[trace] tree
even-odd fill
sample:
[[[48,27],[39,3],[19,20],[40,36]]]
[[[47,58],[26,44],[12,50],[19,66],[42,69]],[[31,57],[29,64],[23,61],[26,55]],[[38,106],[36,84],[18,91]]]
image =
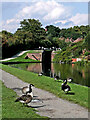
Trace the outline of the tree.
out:
[[[85,41],[84,41],[83,45],[86,49],[90,51],[90,30],[85,38]]]
[[[53,45],[52,44],[48,39],[44,39],[46,40],[41,41],[41,46],[48,48],[49,48]]]
[[[50,33],[52,37],[59,37],[60,28],[52,25],[48,26],[46,26],[48,36]]]
[[[63,49],[67,47],[67,42],[66,44],[65,40],[63,40],[57,39],[56,42],[58,46],[58,47],[63,48]]]
[[[24,41],[28,41],[28,40],[33,42],[34,44],[35,42],[34,47],[39,47],[40,45],[40,41],[45,39],[46,32],[45,31],[43,27],[42,29],[42,24],[38,21],[40,20],[30,19],[25,19],[19,23],[22,25],[20,26],[19,30],[24,33],[24,39],[23,37]]]
[[[14,35],[14,40],[15,44],[19,45],[20,44],[25,48],[23,49],[27,49],[27,45],[28,47],[29,50],[32,46],[30,45],[35,43],[35,41],[33,39],[32,33],[29,31],[23,31],[19,29],[18,29]]]
[[[5,45],[11,46],[10,45],[12,42],[13,44],[13,40],[12,37],[13,39],[13,34],[4,30],[2,32],[2,48],[4,44]]]

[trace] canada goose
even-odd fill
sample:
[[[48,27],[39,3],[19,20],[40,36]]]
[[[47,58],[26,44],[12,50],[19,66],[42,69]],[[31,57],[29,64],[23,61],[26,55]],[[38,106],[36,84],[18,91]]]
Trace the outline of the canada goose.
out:
[[[38,76],[42,76],[43,74],[43,72],[42,72],[38,74]]]
[[[69,93],[67,92],[72,90],[71,89],[69,85],[67,85],[67,80],[62,81],[65,83],[62,83],[61,88],[63,91]]]
[[[32,101],[33,96],[29,94],[25,95],[23,95],[15,100],[15,102],[19,102],[19,101],[24,104],[28,104],[27,105]]]
[[[63,82],[66,86],[67,83],[67,79],[64,79]]]
[[[73,78],[67,78],[67,82],[72,82],[73,80]]]
[[[32,88],[34,85],[33,84],[29,84],[29,86],[26,86],[22,88],[22,92],[23,94],[32,93]]]
[[[55,76],[54,78],[55,80],[59,80],[59,76]]]

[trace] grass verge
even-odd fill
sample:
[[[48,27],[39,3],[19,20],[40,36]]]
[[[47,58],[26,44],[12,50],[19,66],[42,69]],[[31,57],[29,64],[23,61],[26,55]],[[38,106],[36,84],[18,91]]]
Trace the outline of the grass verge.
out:
[[[37,119],[44,120],[42,119],[48,120],[48,118],[44,117],[41,116],[35,113],[37,111],[34,109],[29,107],[25,107],[22,103],[18,102],[16,104],[15,100],[17,96],[15,92],[14,91],[10,89],[5,87],[3,83],[2,86],[2,118],[39,118]]]
[[[61,82],[57,82],[52,78],[44,76],[38,77],[38,74],[27,71],[22,70],[15,68],[5,65],[2,65],[2,69],[16,76],[20,79],[26,82],[31,83],[35,85],[35,87],[43,89],[48,91],[52,93],[61,98],[71,101],[87,108],[88,108],[88,90],[89,88],[87,87],[75,84],[69,83],[70,86],[72,91],[71,90],[70,94],[64,94],[63,90],[62,92],[61,90],[61,86],[62,80]],[[75,94],[72,94],[73,93]]]

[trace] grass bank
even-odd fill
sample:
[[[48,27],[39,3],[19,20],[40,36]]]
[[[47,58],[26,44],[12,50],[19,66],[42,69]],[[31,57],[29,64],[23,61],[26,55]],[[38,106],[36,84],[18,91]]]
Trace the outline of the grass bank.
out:
[[[88,108],[88,87],[83,86],[75,84],[69,83],[70,86],[72,91],[70,92],[73,93],[74,93],[74,95],[70,94],[64,94],[63,90],[62,92],[61,90],[61,86],[62,80],[61,82],[57,82],[52,78],[44,76],[38,77],[38,74],[27,71],[21,70],[16,68],[12,68],[12,67],[6,65],[2,65],[2,69],[16,76],[20,79],[26,82],[31,83],[35,85],[35,87],[43,89],[48,91],[63,99],[65,99],[71,101],[87,108]]]
[[[6,62],[39,62],[39,60],[35,60],[28,58],[30,59],[24,59],[27,53],[40,53],[40,51],[36,50],[31,50],[18,57],[17,58],[5,61]]]
[[[28,107],[25,107],[22,103],[18,102],[16,104],[15,100],[17,96],[15,92],[14,91],[10,89],[5,87],[3,83],[2,86],[2,118],[26,118],[24,119],[29,118],[37,118],[41,120],[45,119],[43,118],[47,118],[45,120],[49,118],[44,117],[40,116],[41,115],[36,114],[36,110],[32,108]]]

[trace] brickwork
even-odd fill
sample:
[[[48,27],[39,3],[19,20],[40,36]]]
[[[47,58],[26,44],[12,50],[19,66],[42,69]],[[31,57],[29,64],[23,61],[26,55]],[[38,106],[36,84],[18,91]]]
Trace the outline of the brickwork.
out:
[[[40,53],[27,53],[28,58],[35,60],[40,60],[41,62],[42,58],[42,54]]]
[[[27,59],[29,58],[34,60],[38,60],[42,61],[42,53],[27,53],[26,57],[24,58]],[[52,51],[51,58],[51,62],[53,60],[56,53],[53,53]]]

